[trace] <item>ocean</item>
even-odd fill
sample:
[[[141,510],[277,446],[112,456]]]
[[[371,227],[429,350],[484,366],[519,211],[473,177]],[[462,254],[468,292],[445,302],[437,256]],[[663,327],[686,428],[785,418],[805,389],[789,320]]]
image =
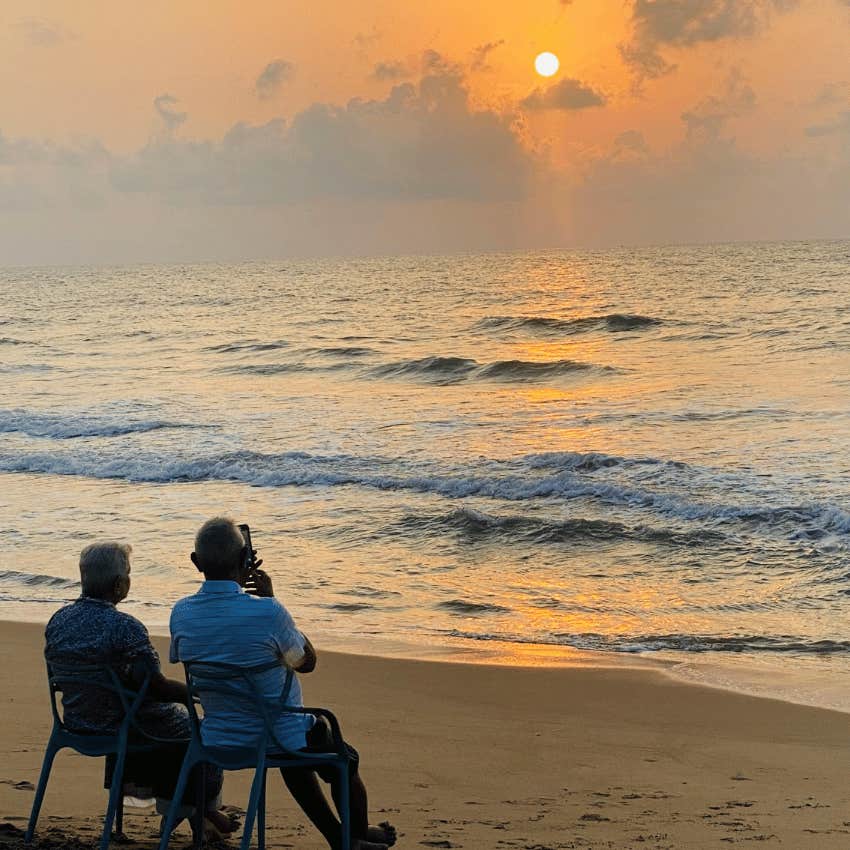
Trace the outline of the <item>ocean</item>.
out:
[[[0,618],[41,621],[77,594],[78,550],[94,539],[128,540],[134,548],[130,612],[164,632],[173,601],[195,590],[199,576],[188,559],[199,523],[221,512],[248,523],[279,595],[318,644],[349,651],[531,664],[569,662],[580,650],[598,659],[657,662],[689,678],[850,710],[850,242],[797,243],[198,265],[0,270]]]

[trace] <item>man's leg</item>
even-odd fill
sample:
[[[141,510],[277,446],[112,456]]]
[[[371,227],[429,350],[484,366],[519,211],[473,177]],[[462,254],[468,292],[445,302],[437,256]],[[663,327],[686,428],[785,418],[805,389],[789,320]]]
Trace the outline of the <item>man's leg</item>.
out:
[[[303,768],[281,768],[283,779],[293,797],[333,850],[337,850],[341,845],[341,823],[330,808],[315,771]],[[366,789],[356,774],[350,781],[351,792],[350,805],[352,817],[352,850],[387,850],[388,843],[377,836],[371,837],[368,824]],[[340,803],[338,779],[332,785],[332,792],[338,808]],[[393,830],[393,844],[395,839],[395,834]]]
[[[351,819],[352,838],[366,839],[369,827],[368,816],[368,798],[365,786],[358,773],[349,776],[349,804]],[[332,795],[338,812],[341,811],[342,803],[340,781],[335,771],[331,783]]]
[[[322,790],[315,772],[304,768],[281,768],[281,774],[286,785],[293,797],[307,816],[323,836],[332,848],[339,847],[341,832],[340,823],[332,811]]]

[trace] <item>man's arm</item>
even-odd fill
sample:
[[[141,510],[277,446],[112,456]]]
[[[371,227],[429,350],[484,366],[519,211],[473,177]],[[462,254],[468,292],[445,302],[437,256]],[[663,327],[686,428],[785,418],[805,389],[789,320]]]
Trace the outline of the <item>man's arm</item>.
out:
[[[158,669],[151,676],[148,690],[148,694],[152,700],[159,702],[188,704],[189,697],[188,690],[185,683],[169,679],[164,676]]]
[[[299,673],[309,673],[314,671],[317,663],[317,654],[310,640],[302,632],[302,636],[304,643],[304,655],[302,661],[293,669]]]
[[[285,617],[285,622],[281,629],[281,642],[285,644],[290,636],[299,635],[303,644],[303,653],[296,658],[291,657],[292,650],[284,653],[284,661],[291,666],[294,671],[300,673],[309,673],[316,669],[317,655],[314,647],[306,635],[297,631],[291,617],[285,609],[281,609]],[[274,597],[273,585],[270,576],[262,570],[256,569],[250,575],[243,585],[247,593],[260,597]]]

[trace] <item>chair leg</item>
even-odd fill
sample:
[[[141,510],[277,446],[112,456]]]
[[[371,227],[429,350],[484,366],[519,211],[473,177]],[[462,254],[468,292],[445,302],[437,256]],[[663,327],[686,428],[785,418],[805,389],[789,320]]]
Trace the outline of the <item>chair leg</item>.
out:
[[[193,766],[192,751],[190,746],[181,768],[167,815],[162,822],[162,832],[158,850],[167,850],[170,838],[177,821],[177,815],[182,803],[182,798],[187,785],[190,772]]]
[[[116,762],[112,779],[101,841],[99,850],[108,850],[110,840],[118,802],[122,796],[123,776],[126,758],[126,741],[117,754]]]
[[[206,803],[205,799],[206,795],[205,790],[206,780],[205,763],[197,763],[196,768],[199,772],[196,785],[195,804],[195,812],[192,825],[193,831],[193,846],[195,850],[199,850],[203,847],[205,832],[205,807]]]
[[[350,801],[350,780],[348,766],[347,762],[340,767],[340,811],[339,813],[341,821],[341,850],[351,850],[351,824]]]
[[[58,750],[52,743],[48,743],[43,762],[39,780],[24,841],[26,844],[30,844],[32,840],[45,793],[54,759]]]
[[[124,797],[123,790],[123,782],[122,784],[122,789],[118,799],[115,817],[115,831],[118,835],[123,834]]]
[[[266,769],[265,762],[265,753],[261,752],[259,755],[246,813],[240,850],[248,850],[251,840],[254,822],[259,806],[262,786],[264,785],[264,781]]]
[[[257,844],[258,850],[265,850],[265,826],[266,804],[267,778],[267,772],[264,768],[262,778],[262,782],[257,813]]]

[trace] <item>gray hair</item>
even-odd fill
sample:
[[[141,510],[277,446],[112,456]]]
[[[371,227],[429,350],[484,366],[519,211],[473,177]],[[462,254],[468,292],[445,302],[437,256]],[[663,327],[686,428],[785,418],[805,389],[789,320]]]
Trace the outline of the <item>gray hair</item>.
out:
[[[83,595],[98,598],[105,598],[112,589],[116,579],[127,576],[130,570],[130,554],[133,548],[128,544],[113,542],[101,542],[87,545],[81,552],[79,563]]]
[[[230,517],[219,516],[209,520],[202,525],[195,537],[195,554],[203,571],[219,575],[241,565],[241,553],[246,543],[241,531]]]

